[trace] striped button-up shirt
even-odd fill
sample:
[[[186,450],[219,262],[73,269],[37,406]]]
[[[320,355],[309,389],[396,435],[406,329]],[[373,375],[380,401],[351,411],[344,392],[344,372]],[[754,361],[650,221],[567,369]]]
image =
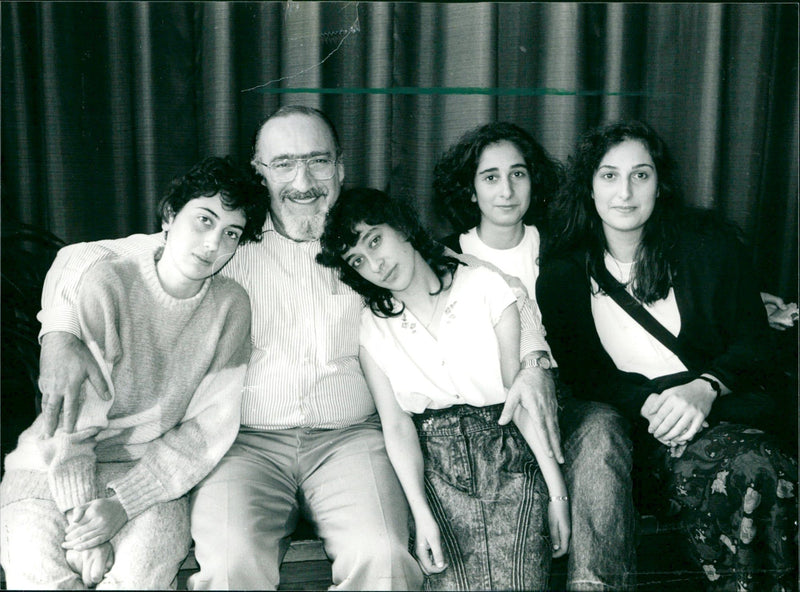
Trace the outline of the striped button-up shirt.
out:
[[[358,360],[359,315],[363,305],[361,297],[338,279],[335,271],[317,264],[314,257],[321,250],[319,241],[295,242],[279,234],[268,216],[262,242],[243,244],[221,273],[243,284],[251,299],[253,348],[246,376],[242,401],[242,426],[266,430],[296,427],[319,428],[339,428],[358,423],[376,411]],[[46,277],[42,297],[42,309],[38,316],[42,326],[41,335],[54,331],[66,331],[80,337],[75,303],[82,274],[94,263],[107,258],[144,255],[164,243],[161,233],[150,235],[133,235],[125,238],[70,245],[61,249]],[[540,321],[527,300],[521,310],[522,330],[521,353],[542,349],[543,335]]]

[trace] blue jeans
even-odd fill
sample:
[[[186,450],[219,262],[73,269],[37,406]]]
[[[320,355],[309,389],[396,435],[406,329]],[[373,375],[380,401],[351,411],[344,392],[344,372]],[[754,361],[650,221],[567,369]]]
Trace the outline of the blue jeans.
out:
[[[547,495],[545,483],[532,452],[515,425],[500,426],[497,422],[503,405],[477,407],[458,405],[444,410],[430,410],[414,417],[425,465],[425,483],[428,500],[440,530],[448,564],[446,571],[426,578],[425,590],[540,590],[547,588],[551,559],[547,518]]]
[[[570,396],[560,398],[559,422],[565,459],[563,470],[570,497],[572,529],[567,574],[568,590],[633,590],[636,581],[635,514],[632,498],[632,448],[628,424],[613,408],[602,403],[580,400]]]

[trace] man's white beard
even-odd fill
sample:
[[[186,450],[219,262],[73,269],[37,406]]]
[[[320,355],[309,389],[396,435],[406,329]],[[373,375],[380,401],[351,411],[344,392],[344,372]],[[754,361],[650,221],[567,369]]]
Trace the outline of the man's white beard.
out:
[[[288,237],[296,241],[311,241],[318,240],[321,236],[324,230],[325,221],[327,212],[323,211],[312,215],[300,215],[283,212],[281,218],[284,230]]]

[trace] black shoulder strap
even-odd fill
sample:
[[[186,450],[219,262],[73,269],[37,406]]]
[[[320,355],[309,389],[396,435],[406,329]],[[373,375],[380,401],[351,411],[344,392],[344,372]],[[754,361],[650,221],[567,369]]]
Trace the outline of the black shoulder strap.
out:
[[[615,279],[603,265],[598,271],[605,292],[628,314],[660,342],[677,356],[690,371],[691,367],[681,350],[677,338],[656,319],[626,290],[624,285]]]

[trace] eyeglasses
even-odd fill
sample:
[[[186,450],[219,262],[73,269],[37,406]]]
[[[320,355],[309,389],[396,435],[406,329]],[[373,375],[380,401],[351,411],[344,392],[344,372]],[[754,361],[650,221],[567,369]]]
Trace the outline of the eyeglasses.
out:
[[[270,163],[258,162],[267,168],[271,177],[274,182],[283,183],[290,182],[294,180],[301,165],[305,166],[310,176],[317,180],[328,180],[334,176],[336,167],[337,160],[322,156],[308,157],[310,158],[282,159],[276,160]]]

